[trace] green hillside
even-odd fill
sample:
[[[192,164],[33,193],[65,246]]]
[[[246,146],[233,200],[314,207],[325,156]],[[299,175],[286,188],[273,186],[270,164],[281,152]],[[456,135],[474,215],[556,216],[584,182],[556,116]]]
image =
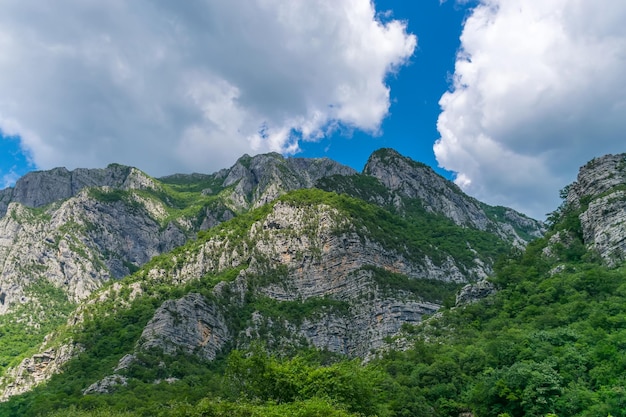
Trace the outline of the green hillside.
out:
[[[67,365],[65,371],[29,393],[0,404],[0,415],[49,416],[153,416],[275,416],[368,415],[391,416],[455,416],[470,412],[477,416],[616,416],[626,414],[625,376],[626,360],[626,267],[606,268],[582,244],[575,213],[560,213],[547,236],[531,243],[525,251],[501,258],[491,279],[500,290],[496,295],[469,305],[448,309],[417,326],[405,326],[402,336],[388,342],[393,346],[404,346],[404,350],[388,350],[366,364],[323,351],[268,352],[262,343],[245,350],[231,350],[209,364],[189,355],[168,356],[156,351],[146,353],[140,365],[130,369],[128,385],[119,385],[113,394],[81,394],[88,383],[106,375],[124,353],[129,352],[160,301],[195,290],[210,295],[208,290],[219,281],[234,279],[238,271],[203,278],[184,287],[157,285],[125,309],[120,303],[93,307],[110,313],[92,314],[75,336],[87,349]],[[417,225],[348,198],[313,190],[289,194],[281,200],[297,204],[332,204],[345,210],[369,230],[374,219],[379,219],[381,238],[392,240],[398,231],[418,232]],[[200,240],[228,230],[235,235],[264,213],[265,207],[201,235]],[[572,238],[567,245],[550,243],[555,232],[568,232]],[[341,304],[323,301],[309,308],[341,308]],[[263,308],[263,300],[250,300],[253,309]],[[141,271],[125,280],[130,282],[141,275]]]

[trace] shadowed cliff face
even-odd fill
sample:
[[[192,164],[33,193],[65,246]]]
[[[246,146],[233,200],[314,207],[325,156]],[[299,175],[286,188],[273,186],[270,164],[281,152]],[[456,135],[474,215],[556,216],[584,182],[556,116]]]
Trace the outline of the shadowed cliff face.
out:
[[[435,173],[432,168],[403,156],[392,149],[383,149],[372,153],[362,173],[375,177],[389,190],[404,198],[418,199],[427,211],[445,216],[460,226],[492,231],[503,239],[508,240],[521,247],[528,243],[529,238],[536,238],[541,236],[545,231],[543,224],[511,209],[502,207],[491,207],[463,193],[457,185]],[[401,199],[395,199],[398,209],[402,209]]]

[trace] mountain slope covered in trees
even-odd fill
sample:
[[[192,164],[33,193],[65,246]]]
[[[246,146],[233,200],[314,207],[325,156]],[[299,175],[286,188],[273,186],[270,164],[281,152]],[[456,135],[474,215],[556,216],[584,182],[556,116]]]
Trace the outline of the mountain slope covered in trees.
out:
[[[577,182],[564,191],[564,204],[551,215],[548,233],[523,248],[523,239],[539,235],[540,225],[506,208],[491,208],[466,196],[426,168],[387,149],[373,154],[363,174],[321,176],[307,189],[287,191],[254,208],[257,193],[249,187],[238,212],[231,203],[232,219],[207,229],[180,247],[153,258],[128,277],[108,283],[85,299],[43,343],[54,363],[64,351],[66,357],[49,381],[0,405],[0,415],[308,415],[541,416],[593,416],[622,415],[626,410],[624,401],[625,271],[623,261],[625,155],[603,157],[582,168]],[[463,284],[480,281],[475,287],[496,288],[490,296],[455,305],[454,296]],[[178,176],[168,181],[193,189],[191,178]],[[110,189],[88,189],[105,201]],[[33,356],[29,364],[49,366]]]

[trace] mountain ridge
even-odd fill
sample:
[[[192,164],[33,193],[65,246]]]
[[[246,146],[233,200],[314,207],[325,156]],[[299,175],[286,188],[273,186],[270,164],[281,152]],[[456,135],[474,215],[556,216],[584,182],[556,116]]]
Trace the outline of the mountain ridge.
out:
[[[0,245],[3,264],[0,286],[3,295],[1,312],[8,319],[30,320],[39,326],[40,341],[25,347],[24,352],[44,351],[14,363],[26,353],[17,354],[2,379],[4,399],[30,390],[91,344],[75,341],[84,324],[98,319],[97,314],[122,314],[141,300],[151,305],[142,326],[149,328],[117,360],[94,388],[106,392],[120,372],[130,379],[140,357],[153,348],[189,351],[212,346],[209,357],[228,346],[245,347],[262,334],[276,350],[310,346],[345,355],[364,357],[402,329],[403,324],[419,322],[424,314],[432,314],[448,299],[454,304],[454,291],[463,283],[478,281],[490,275],[497,258],[512,246],[521,246],[544,231],[541,223],[520,215],[506,217],[507,211],[478,203],[429,169],[385,149],[387,160],[385,164],[375,154],[362,174],[327,159],[284,158],[277,154],[243,156],[229,169],[212,174],[181,174],[155,179],[133,168],[111,165],[109,169],[127,176],[83,169],[75,182],[71,172],[62,169],[33,174],[11,192],[23,200],[7,201],[7,212],[0,220],[5,245]],[[50,319],[45,313],[33,316],[19,309],[41,304],[45,292],[56,293],[51,310],[79,306],[75,313]],[[215,320],[199,315],[173,333],[167,331],[191,305],[222,319]],[[60,199],[38,206],[51,199],[53,185],[37,195],[38,184],[61,184]],[[194,322],[201,323],[196,339],[178,338]],[[66,317],[69,328],[41,343],[43,336],[62,326]],[[434,194],[440,192],[455,208],[450,211]],[[206,332],[229,341],[215,346]],[[182,287],[203,295],[205,300],[187,296]],[[93,172],[96,179],[88,180],[82,176]],[[39,282],[52,287],[39,289]],[[63,178],[60,182],[45,176]],[[29,208],[19,201],[37,206]]]

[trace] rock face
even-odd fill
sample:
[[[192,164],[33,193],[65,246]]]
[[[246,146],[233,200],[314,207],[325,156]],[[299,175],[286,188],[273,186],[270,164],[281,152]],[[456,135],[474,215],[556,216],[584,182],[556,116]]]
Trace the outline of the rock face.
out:
[[[237,268],[237,279],[216,285],[210,298],[193,292],[180,298],[162,302],[131,352],[121,360],[110,376],[87,388],[84,393],[107,392],[124,383],[139,353],[158,349],[171,356],[183,351],[210,361],[226,346],[242,347],[261,337],[276,349],[306,345],[361,358],[384,344],[385,339],[398,333],[403,324],[420,322],[423,315],[435,313],[441,300],[425,299],[418,290],[398,288],[396,280],[409,283],[426,280],[461,284],[481,280],[491,272],[492,256],[463,243],[464,260],[456,259],[452,251],[427,242],[420,247],[402,241],[388,247],[390,239],[381,238],[376,224],[360,222],[357,215],[326,202],[301,203],[288,197],[274,201],[290,191],[314,187],[319,181],[333,177],[354,177],[356,171],[327,159],[284,158],[277,154],[241,157],[234,166],[211,175],[190,174],[153,179],[133,168],[112,165],[103,170],[55,170],[28,174],[12,188],[0,191],[0,280],[0,314],[11,313],[16,306],[38,303],[32,284],[45,281],[81,305],[69,325],[80,326],[87,307],[110,301],[120,309],[132,304],[134,297],[148,297],[152,283],[177,286]],[[542,224],[509,209],[490,208],[464,195],[458,188],[429,169],[387,149],[373,154],[362,176],[369,176],[385,189],[385,198],[376,203],[382,206],[392,203],[400,214],[405,204],[420,204],[428,211],[451,219],[461,228],[489,231],[496,240],[523,245],[529,237],[541,234]],[[25,371],[11,370],[6,396],[25,391],[51,374],[47,371],[26,379]],[[162,254],[128,280],[117,282],[92,296],[105,282],[128,274]],[[194,235],[256,208],[262,208],[230,226]],[[285,305],[295,314],[285,316],[278,314]],[[262,300],[253,312],[251,300]]]
[[[4,401],[12,396],[27,392],[36,385],[48,379],[52,375],[59,372],[62,365],[71,359],[82,348],[72,344],[67,344],[54,349],[48,349],[43,352],[24,359],[19,366],[11,370],[4,377],[0,378],[0,386],[5,386],[0,397],[0,401]]]
[[[324,177],[335,175],[352,175],[356,173],[353,169],[326,158],[307,159],[303,158],[290,158],[286,159],[276,152],[252,157],[245,155],[237,161],[235,165],[229,169],[218,172],[215,178],[223,178],[223,187],[234,187],[230,200],[236,209],[246,209],[261,206],[275,199],[286,192],[298,189],[313,187],[316,181]]]
[[[608,155],[593,160],[581,168],[576,182],[569,187],[566,203],[572,207],[581,209],[582,211],[579,217],[581,222],[584,243],[597,252],[606,263],[611,266],[619,263],[626,259],[626,153],[617,155]]]
[[[607,155],[592,160],[580,168],[577,180],[569,187],[566,199],[566,203],[579,208],[585,199],[589,200],[597,197],[617,187],[626,183],[626,154],[619,154],[617,155]]]
[[[212,360],[231,337],[224,318],[216,305],[207,302],[201,294],[191,293],[177,300],[169,300],[162,304],[145,328],[142,334],[139,349],[146,350],[157,347],[165,353],[172,355],[180,350],[188,354],[195,354],[205,359]]]
[[[480,300],[486,297],[495,293],[496,289],[494,285],[490,282],[485,280],[481,280],[481,281],[464,286],[456,296],[456,306],[460,306],[470,304]]]
[[[184,243],[187,238],[184,228],[171,222],[164,229],[160,222],[155,220],[146,206],[122,201],[102,202],[92,197],[86,189],[77,195],[43,212],[34,211],[18,203],[10,203],[5,216],[0,219],[0,298],[0,314],[8,312],[15,303],[24,303],[29,301],[27,286],[42,279],[65,291],[71,299],[77,301],[85,298],[110,278],[118,278],[128,274],[131,268],[137,268],[156,255],[172,249]]]
[[[92,394],[104,394],[111,393],[115,387],[120,386],[126,386],[128,383],[126,377],[117,374],[113,374],[105,377],[101,380],[94,383],[84,390],[83,391],[83,395]]]
[[[153,181],[138,170],[130,167],[115,164],[111,164],[106,169],[77,169],[69,172],[66,168],[57,168],[47,171],[40,171],[28,173],[17,181],[14,188],[10,188],[0,191],[0,216],[5,215],[9,202],[16,202],[29,207],[41,207],[56,201],[64,200],[77,195],[79,191],[87,187],[98,187],[105,186],[122,189],[130,189],[155,188]]]
[[[464,282],[475,280],[485,275],[482,263],[476,263],[473,270],[461,269],[452,258],[438,266],[427,258],[412,258],[385,248],[381,243],[359,234],[347,216],[336,209],[323,204],[299,206],[279,201],[265,218],[252,224],[246,236],[234,241],[228,236],[218,236],[189,252],[171,260],[170,264],[180,264],[180,268],[163,269],[159,267],[145,271],[145,279],[185,283],[198,277],[232,268],[244,268],[235,282],[216,287],[216,298],[230,293],[229,298],[222,298],[222,305],[242,304],[246,298],[262,296],[283,303],[305,304],[313,300],[333,300],[346,307],[337,312],[337,308],[323,309],[299,323],[266,316],[261,312],[251,319],[250,326],[243,334],[234,335],[235,343],[245,343],[261,336],[263,329],[274,328],[278,334],[284,329],[296,337],[276,342],[278,348],[283,344],[292,346],[301,335],[310,345],[353,356],[361,356],[383,344],[385,338],[398,332],[403,323],[419,323],[423,314],[431,314],[439,308],[437,304],[425,301],[417,294],[385,291],[386,283],[375,277],[377,269],[404,275],[410,279],[434,279],[443,281]],[[153,320],[171,328],[169,311],[174,308],[174,304],[165,304]]]
[[[427,211],[440,214],[454,221],[457,225],[474,227],[479,230],[492,230],[505,239],[511,239],[519,246],[524,246],[528,241],[528,236],[536,238],[541,236],[545,231],[543,224],[511,209],[502,207],[491,208],[494,213],[490,215],[487,212],[488,206],[464,194],[458,186],[437,174],[428,166],[414,161],[401,155],[392,149],[382,149],[373,153],[366,164],[363,173],[375,177],[388,189],[403,197],[420,200]],[[398,205],[402,204],[396,199]]]

